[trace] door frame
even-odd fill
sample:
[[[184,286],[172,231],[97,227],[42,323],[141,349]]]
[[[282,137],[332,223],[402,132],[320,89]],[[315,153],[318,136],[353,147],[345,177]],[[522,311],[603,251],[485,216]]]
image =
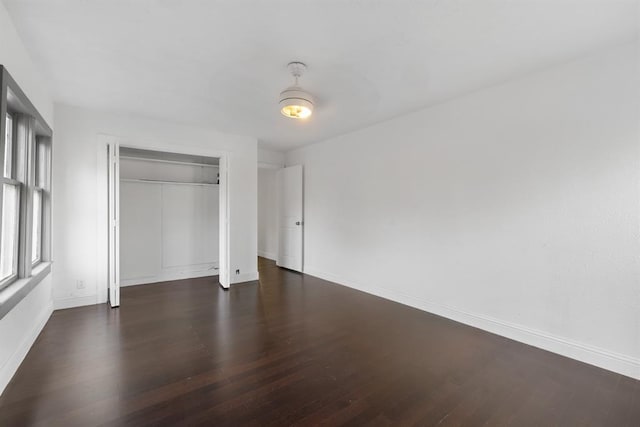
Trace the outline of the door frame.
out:
[[[304,218],[305,214],[304,205],[305,207],[304,198],[304,165],[300,164],[296,164],[283,167],[277,170],[278,216],[277,226],[278,238],[278,249],[276,259],[276,265],[285,268],[302,273],[304,272],[304,241],[305,229]],[[282,186],[281,176],[286,173],[286,169],[291,169],[295,168],[300,168],[300,193],[301,212],[296,225],[300,227],[300,262],[299,269],[294,266],[286,265],[281,264],[282,260],[282,235],[283,201]]]
[[[109,196],[109,150],[116,153],[119,161],[119,148],[122,147],[190,155],[218,158],[220,175],[219,198],[219,285],[228,290],[230,283],[230,276],[229,201],[230,197],[229,184],[229,152],[219,150],[173,144],[155,144],[141,143],[106,134],[98,134],[97,150],[98,169],[97,178],[97,198],[98,220],[96,226],[97,230],[98,282],[98,303],[104,303],[108,302],[109,273],[112,269],[109,256],[109,225],[110,221]],[[113,195],[119,207],[119,192]]]

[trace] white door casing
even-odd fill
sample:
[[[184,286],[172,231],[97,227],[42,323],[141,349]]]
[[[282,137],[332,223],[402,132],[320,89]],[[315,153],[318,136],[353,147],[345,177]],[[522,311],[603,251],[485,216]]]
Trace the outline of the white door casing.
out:
[[[107,148],[109,160],[108,163],[108,198],[109,220],[109,234],[108,271],[109,303],[112,308],[120,306],[120,282],[119,225],[119,185],[120,181],[119,172],[119,143],[110,143]]]
[[[278,221],[278,248],[277,265],[286,268],[297,271],[302,272],[303,267],[303,165],[297,165],[278,170],[277,175],[279,206]]]
[[[219,247],[219,283],[223,288],[228,289],[230,285],[230,252],[229,229],[230,213],[229,209],[228,166],[227,156],[221,156],[219,159]]]
[[[194,155],[218,158],[220,174],[219,185],[219,282],[222,287],[228,288],[230,284],[230,232],[228,174],[229,165],[227,152],[200,148],[196,149],[175,145],[166,145],[138,144],[127,141],[122,143],[119,137],[105,134],[99,134],[97,151],[98,157],[98,172],[97,177],[99,192],[97,199],[98,212],[105,212],[106,216],[101,216],[99,223],[99,230],[96,249],[101,261],[99,265],[101,279],[99,283],[98,302],[102,303],[109,302],[112,307],[118,307],[120,303],[119,228],[119,182],[119,152],[120,146],[156,151]]]

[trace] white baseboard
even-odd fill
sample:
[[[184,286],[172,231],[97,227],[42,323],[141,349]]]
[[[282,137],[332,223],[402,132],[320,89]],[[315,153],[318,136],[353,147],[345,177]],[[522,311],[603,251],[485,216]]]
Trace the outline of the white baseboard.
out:
[[[258,250],[258,256],[275,261],[276,261],[277,255],[274,253],[262,251]]]
[[[214,275],[217,275],[218,270],[203,270],[203,271],[187,273],[169,273],[161,277],[153,277],[142,279],[123,280],[120,287],[125,287],[132,286],[155,283],[192,278],[206,277]],[[83,306],[105,303],[108,302],[104,299],[97,295],[88,295],[90,296],[74,297],[53,300],[53,306],[55,310],[65,309]]]
[[[219,269],[208,269],[206,270],[188,272],[168,272],[158,276],[130,279],[122,279],[120,286],[124,287],[155,283],[195,278],[198,278],[219,275]]]
[[[320,271],[311,267],[306,267],[304,273],[332,282],[428,312],[474,327],[517,341],[608,370],[640,380],[640,359],[635,358],[596,347],[576,342],[566,338],[487,316],[464,311],[391,290],[373,286],[365,286],[350,280],[346,280],[338,276]]]
[[[57,310],[97,304],[99,304],[97,295],[88,295],[90,296],[75,297],[59,299],[55,299],[53,303],[54,310]]]
[[[253,272],[236,275],[234,274],[231,275],[231,284],[237,284],[251,281],[255,281],[259,280],[259,274],[256,270],[256,272]]]
[[[14,352],[1,369],[0,374],[0,395],[1,395],[18,369],[24,359],[53,312],[53,304],[50,303],[40,312],[32,329],[24,337],[18,348]]]

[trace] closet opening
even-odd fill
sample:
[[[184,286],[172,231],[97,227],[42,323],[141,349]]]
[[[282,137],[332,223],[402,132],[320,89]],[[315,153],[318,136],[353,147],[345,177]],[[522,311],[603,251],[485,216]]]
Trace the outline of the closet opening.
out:
[[[114,182],[114,195],[112,199],[115,215],[114,257],[118,260],[116,269],[112,270],[117,288],[220,275],[220,254],[221,206],[226,205],[220,190],[220,158],[117,146],[112,177]],[[111,306],[119,306],[119,289],[117,301],[110,294]]]

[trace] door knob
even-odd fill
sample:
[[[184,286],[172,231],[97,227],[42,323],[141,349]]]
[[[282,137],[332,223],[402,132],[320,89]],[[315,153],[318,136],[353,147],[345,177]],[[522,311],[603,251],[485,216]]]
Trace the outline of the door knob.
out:
[[[302,222],[298,221],[295,223],[297,226],[301,225],[301,223]]]

